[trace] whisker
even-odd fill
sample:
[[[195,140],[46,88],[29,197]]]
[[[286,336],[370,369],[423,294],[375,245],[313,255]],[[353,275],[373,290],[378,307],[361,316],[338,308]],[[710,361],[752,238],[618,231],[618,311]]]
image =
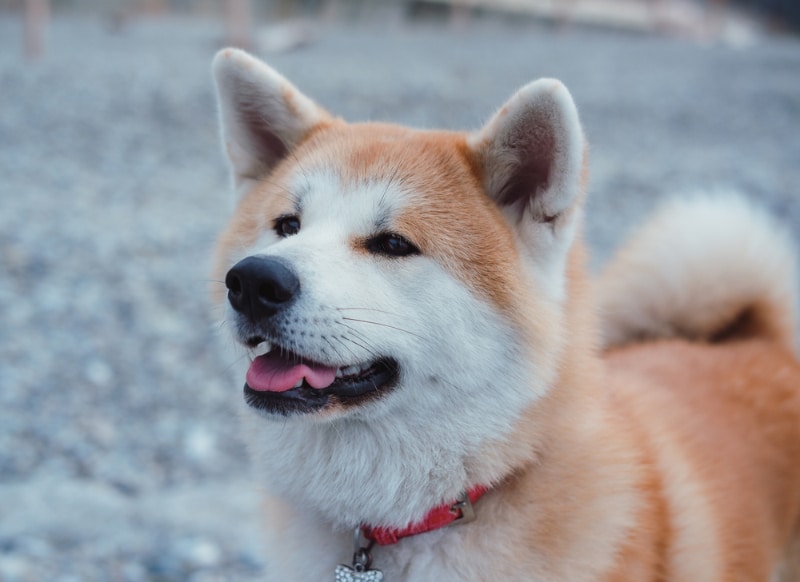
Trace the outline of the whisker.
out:
[[[348,311],[353,310],[366,311],[370,311],[399,317],[399,314],[378,309],[371,308],[353,307],[337,307],[336,310],[339,311]]]
[[[222,369],[225,373],[230,372],[233,368],[235,366],[241,362],[243,360],[249,356],[247,354],[243,354],[243,355],[237,358],[232,362]]]
[[[349,334],[346,334],[343,337],[347,338],[350,335],[354,336],[362,342],[366,343],[367,345],[371,345],[370,339],[366,336],[358,331],[354,328],[346,324],[342,323],[341,325],[345,326],[349,330],[350,330]]]
[[[378,358],[380,355],[369,338],[351,326],[345,323],[336,322],[350,330],[340,337],[350,342],[361,347],[369,352]],[[360,340],[357,342],[354,340]]]
[[[341,318],[344,320],[357,322],[370,324],[390,328],[399,331],[407,333],[421,339],[425,339],[424,337],[417,334],[408,330],[403,329],[398,327],[387,324],[366,320],[352,318],[346,317]]]
[[[325,336],[322,336],[322,338],[331,348],[335,353],[343,362],[345,360],[344,359],[342,355],[332,342]]]
[[[394,171],[387,182],[386,187],[380,198],[378,204],[380,208],[386,206],[386,201],[389,190],[394,181],[397,177],[401,169],[400,165],[396,166]]]
[[[360,357],[339,337],[335,337],[332,339],[334,339],[351,354],[351,357],[357,360]],[[344,359],[343,357],[343,361],[345,361]],[[337,353],[339,353],[338,350]]]
[[[353,344],[360,347],[371,355],[377,358],[381,356],[369,347],[364,345],[352,338],[346,336],[342,336],[342,338],[336,338],[344,345],[343,339],[344,340],[348,341]]]
[[[374,349],[369,338],[348,324],[341,322],[335,322],[338,324],[350,330],[341,336],[341,337],[355,343],[352,338],[354,337],[367,345],[356,344],[367,350],[377,357],[378,355],[377,350]]]

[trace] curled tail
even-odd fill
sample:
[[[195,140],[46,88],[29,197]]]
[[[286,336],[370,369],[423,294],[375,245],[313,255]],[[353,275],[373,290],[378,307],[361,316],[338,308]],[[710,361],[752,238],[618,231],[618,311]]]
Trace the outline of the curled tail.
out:
[[[621,248],[596,280],[606,347],[640,340],[675,337],[708,341],[722,341],[738,338],[761,337],[777,341],[794,351],[795,347],[797,281],[795,252],[790,234],[761,208],[740,196],[725,195],[673,200],[664,206]]]

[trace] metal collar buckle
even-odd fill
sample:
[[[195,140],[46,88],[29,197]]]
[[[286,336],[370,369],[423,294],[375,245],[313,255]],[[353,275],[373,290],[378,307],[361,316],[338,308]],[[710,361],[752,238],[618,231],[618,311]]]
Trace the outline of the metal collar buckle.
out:
[[[462,491],[459,495],[456,501],[450,508],[450,512],[458,516],[456,518],[450,525],[465,524],[474,521],[476,517],[473,505],[466,491]]]

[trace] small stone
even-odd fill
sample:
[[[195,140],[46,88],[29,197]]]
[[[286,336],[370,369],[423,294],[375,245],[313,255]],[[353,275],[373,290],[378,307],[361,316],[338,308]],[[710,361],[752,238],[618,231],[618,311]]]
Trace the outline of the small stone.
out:
[[[191,566],[197,568],[208,568],[216,566],[222,561],[223,554],[219,546],[210,540],[202,539],[194,539],[185,544],[180,553],[184,560]]]
[[[53,550],[51,546],[46,540],[36,537],[21,537],[16,540],[16,547],[19,554],[41,561],[47,560],[51,555]]]
[[[148,576],[147,569],[142,565],[138,563],[127,563],[122,565],[120,569],[124,580],[128,582],[135,582],[147,580]]]
[[[109,364],[103,360],[97,359],[92,359],[87,364],[84,371],[86,378],[92,383],[97,386],[108,386],[113,378],[113,370]]]
[[[216,454],[216,439],[215,435],[202,426],[194,426],[186,435],[184,443],[185,452],[190,459],[201,464],[210,460]]]
[[[14,555],[4,556],[0,555],[0,580],[7,582],[14,582],[30,579],[31,569],[30,564],[22,558]]]

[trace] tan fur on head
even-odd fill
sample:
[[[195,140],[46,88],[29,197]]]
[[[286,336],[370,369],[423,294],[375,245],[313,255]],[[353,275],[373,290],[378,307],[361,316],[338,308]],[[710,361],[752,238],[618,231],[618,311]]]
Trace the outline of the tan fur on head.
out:
[[[770,337],[794,349],[795,339],[797,283],[796,258],[789,233],[763,210],[740,196],[706,196],[673,200],[665,205],[629,239],[599,276],[596,289],[604,323],[604,337],[607,345],[617,345],[648,339],[676,337],[712,341],[735,337]]]

